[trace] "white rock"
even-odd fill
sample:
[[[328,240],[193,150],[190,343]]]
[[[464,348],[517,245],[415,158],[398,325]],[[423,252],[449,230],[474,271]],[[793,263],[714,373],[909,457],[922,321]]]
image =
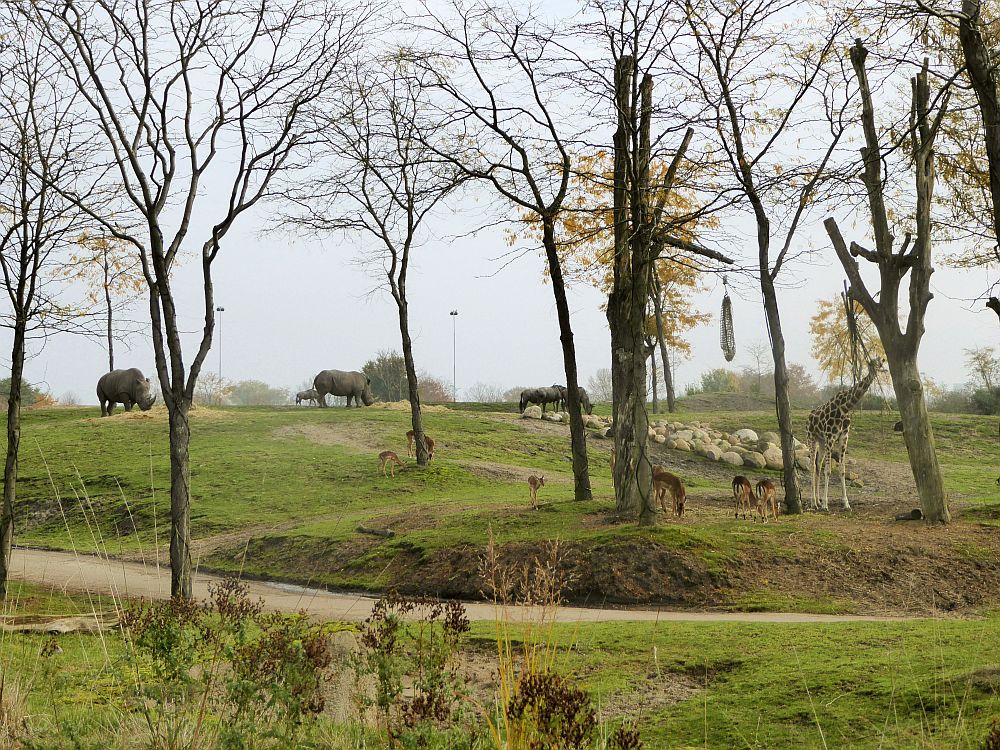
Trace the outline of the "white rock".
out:
[[[745,465],[760,469],[767,467],[767,462],[764,456],[758,452],[749,450],[743,458]]]
[[[704,451],[703,455],[708,458],[715,461],[719,461],[723,453],[719,448],[713,445],[708,445]]]
[[[528,405],[522,413],[521,418],[541,419],[542,415],[542,411],[540,407],[536,405]]]
[[[674,435],[675,438],[686,441],[690,441],[694,439],[694,434],[692,430],[686,429],[681,429],[676,431]]]
[[[562,422],[563,418],[561,414],[557,412],[552,413],[545,413],[542,418],[547,421],[558,422]]]
[[[663,444],[666,442],[667,438],[663,435],[658,434],[653,438],[655,442],[659,444]]]
[[[737,452],[727,451],[722,454],[720,460],[732,466],[738,467],[743,465],[743,459]]]
[[[763,454],[768,468],[778,470],[783,469],[783,456],[781,450],[778,448],[773,446],[766,450]]]
[[[759,434],[759,439],[761,442],[765,442],[776,444],[780,444],[780,437],[777,433],[770,431]]]
[[[691,447],[689,443],[685,440],[681,438],[675,438],[675,443],[674,447],[676,450],[687,451],[691,451]]]
[[[674,437],[670,437],[665,439],[665,447],[671,449],[675,449],[677,441]]]
[[[751,429],[743,428],[735,432],[734,435],[741,443],[755,443],[759,440],[757,433]]]

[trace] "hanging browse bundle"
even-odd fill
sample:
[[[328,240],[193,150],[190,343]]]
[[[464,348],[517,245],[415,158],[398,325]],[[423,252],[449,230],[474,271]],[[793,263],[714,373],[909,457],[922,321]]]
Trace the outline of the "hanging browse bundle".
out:
[[[727,362],[731,362],[736,357],[736,349],[732,313],[732,303],[729,295],[727,277],[723,276],[723,281],[725,293],[722,303],[721,314],[720,344]]]

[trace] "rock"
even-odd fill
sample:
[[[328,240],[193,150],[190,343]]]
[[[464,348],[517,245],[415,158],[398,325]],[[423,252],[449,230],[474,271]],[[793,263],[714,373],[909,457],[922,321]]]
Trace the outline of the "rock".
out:
[[[677,441],[672,437],[665,439],[665,446],[669,449],[675,449]]]
[[[703,430],[699,428],[693,432],[693,439],[704,441],[709,437],[707,433]]]
[[[754,451],[749,451],[743,456],[744,464],[757,469],[761,469],[767,467],[767,461],[761,453]]]
[[[708,445],[704,450],[703,455],[708,458],[714,461],[719,461],[722,455],[722,451],[717,447],[713,445]]]
[[[757,450],[766,456],[768,450],[775,449],[780,450],[780,446],[773,442],[763,440],[765,439],[760,439],[757,444]]]
[[[553,422],[562,422],[563,418],[561,414],[557,412],[547,413],[543,414],[542,419]]]
[[[797,452],[801,448],[807,448],[809,447],[796,438],[793,438],[793,447]]]
[[[660,426],[655,427],[655,433],[660,436],[666,437],[668,433],[666,427]]]
[[[756,443],[759,439],[756,432],[747,428],[743,428],[732,434],[742,443]]]
[[[795,461],[798,468],[806,472],[811,472],[811,463],[808,451],[801,451],[795,453]]]
[[[522,413],[521,418],[541,419],[542,415],[542,411],[540,407],[536,405],[528,405]]]
[[[688,442],[693,439],[694,435],[692,430],[685,429],[680,429],[674,433],[674,438]]]
[[[858,472],[848,469],[845,475],[847,480],[853,482],[857,481],[859,478]]]
[[[653,424],[657,428],[665,428],[669,425],[668,424],[665,420],[658,420]]]
[[[603,428],[605,429],[598,430],[595,434],[599,437],[603,439],[608,439],[609,437],[610,428]]]
[[[865,485],[863,481],[859,478],[848,482],[852,487],[859,488],[863,488]]]
[[[584,423],[586,428],[595,429],[601,429],[604,427],[604,423],[598,418],[593,416],[587,416]]]
[[[762,453],[766,463],[767,468],[778,470],[783,469],[783,454],[779,448],[772,446]]]
[[[743,458],[737,453],[732,451],[728,451],[721,454],[720,460],[735,467],[743,466]]]
[[[780,446],[780,436],[774,432],[769,431],[759,434],[759,442],[766,442],[775,444]]]
[[[649,428],[647,434],[648,439],[652,439],[656,436],[656,432],[653,428]]]
[[[691,447],[689,443],[685,440],[681,438],[675,438],[675,443],[674,447],[676,450],[687,451],[691,451]]]
[[[660,444],[664,444],[666,441],[666,437],[663,435],[658,434],[653,438],[656,443]]]
[[[720,439],[720,441],[718,444],[720,448],[724,453],[729,451],[732,446],[728,440],[724,439]]]

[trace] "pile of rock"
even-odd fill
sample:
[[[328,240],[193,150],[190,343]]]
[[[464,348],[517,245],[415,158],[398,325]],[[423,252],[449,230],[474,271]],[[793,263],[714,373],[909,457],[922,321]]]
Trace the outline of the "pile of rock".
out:
[[[542,419],[546,421],[566,423],[568,424],[569,420],[569,412],[549,411],[543,412],[540,406],[534,405],[530,405],[525,408],[521,415],[521,419]],[[583,418],[585,427],[601,431],[602,438],[611,423],[611,417],[600,417],[592,415],[584,415]]]
[[[783,455],[780,445],[780,438],[776,433],[766,432],[759,435],[754,430],[746,428],[727,433],[714,429],[702,422],[687,423],[661,421],[654,422],[649,431],[649,438],[671,449],[689,452],[736,467],[745,466],[756,469],[767,468],[777,470],[783,469]],[[795,459],[798,466],[805,471],[809,470],[809,448],[795,439]]]

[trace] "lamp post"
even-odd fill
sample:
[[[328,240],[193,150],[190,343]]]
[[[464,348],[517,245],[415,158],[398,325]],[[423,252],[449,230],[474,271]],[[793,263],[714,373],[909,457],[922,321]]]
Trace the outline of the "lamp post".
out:
[[[217,306],[215,310],[219,315],[219,363],[218,367],[219,387],[219,405],[222,406],[223,392],[222,369],[222,353],[223,339],[223,314],[225,309],[221,306]]]
[[[449,313],[453,321],[453,401],[457,403],[457,332],[457,323],[458,310],[453,310]]]

